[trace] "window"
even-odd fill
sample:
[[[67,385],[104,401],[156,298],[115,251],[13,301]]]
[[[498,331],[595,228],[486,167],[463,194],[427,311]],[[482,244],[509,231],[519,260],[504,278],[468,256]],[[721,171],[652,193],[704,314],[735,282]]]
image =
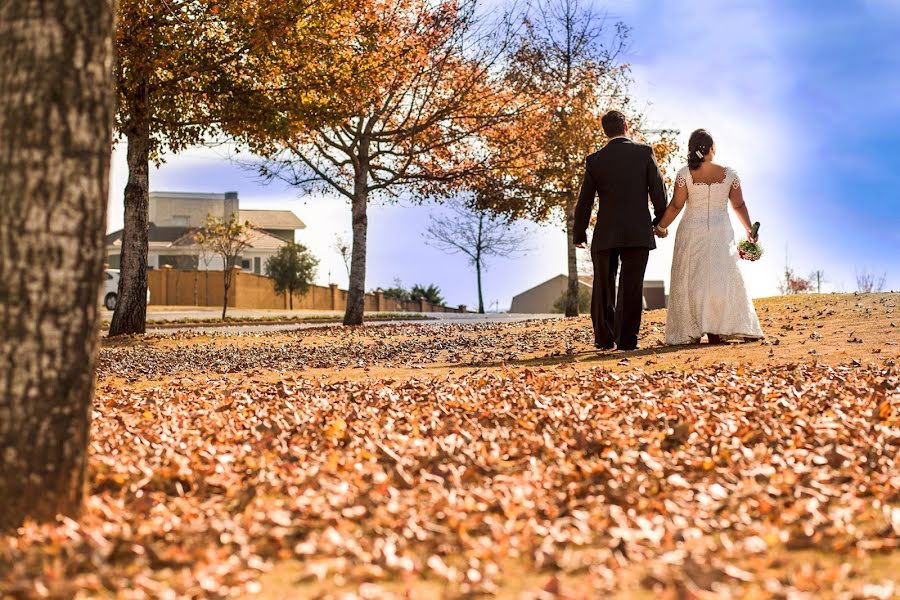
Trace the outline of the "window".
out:
[[[186,215],[172,215],[172,221],[174,226],[184,227],[188,227],[190,224],[190,217]]]
[[[261,257],[254,257],[253,262],[254,260],[254,273],[259,274],[261,273]]]
[[[249,271],[251,267],[251,260],[249,259],[242,259],[241,262],[241,266],[242,270],[246,270]]]

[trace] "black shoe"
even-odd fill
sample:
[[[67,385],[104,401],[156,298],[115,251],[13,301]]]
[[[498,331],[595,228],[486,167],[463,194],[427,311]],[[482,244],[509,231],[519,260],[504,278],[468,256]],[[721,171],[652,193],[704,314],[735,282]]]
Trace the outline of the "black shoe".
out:
[[[595,343],[595,347],[598,349],[603,350],[611,350],[615,348],[615,344],[611,343],[607,344],[603,344]]]
[[[619,346],[617,349],[622,352],[638,350],[640,349],[640,345],[634,345],[632,346]]]

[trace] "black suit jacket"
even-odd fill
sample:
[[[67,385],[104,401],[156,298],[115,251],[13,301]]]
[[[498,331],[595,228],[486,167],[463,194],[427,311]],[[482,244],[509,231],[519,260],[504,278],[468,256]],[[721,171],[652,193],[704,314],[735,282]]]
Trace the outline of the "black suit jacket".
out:
[[[656,245],[652,227],[660,221],[666,208],[666,196],[665,187],[651,147],[625,138],[614,138],[602,149],[588,157],[579,198],[575,211],[574,243],[586,243],[586,232],[595,197],[599,198],[597,217],[592,244],[592,250],[639,247],[654,249]],[[651,220],[648,201],[648,195],[653,205],[655,218]]]

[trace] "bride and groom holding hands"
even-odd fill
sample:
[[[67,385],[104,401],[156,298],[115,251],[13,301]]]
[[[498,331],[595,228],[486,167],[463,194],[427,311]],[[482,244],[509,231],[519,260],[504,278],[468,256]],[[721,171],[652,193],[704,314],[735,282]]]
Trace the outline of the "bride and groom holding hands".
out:
[[[606,146],[587,158],[584,177],[575,213],[575,245],[584,249],[587,242],[586,232],[595,201],[598,206],[591,248],[594,272],[591,312],[596,348],[627,351],[637,349],[642,310],[643,282],[650,251],[656,247],[654,236],[666,238],[669,225],[684,210],[675,238],[666,329],[666,343],[672,345],[698,343],[705,334],[711,344],[730,338],[759,339],[764,335],[738,266],[739,257],[727,208],[729,203],[747,232],[747,239],[753,241],[751,222],[737,172],[714,162],[716,145],[706,130],[693,131],[688,143],[688,164],[678,171],[671,203],[667,204],[665,186],[651,147],[628,139],[628,124],[622,112],[612,110],[602,117],[602,127],[609,140]],[[655,215],[650,215],[648,195]]]

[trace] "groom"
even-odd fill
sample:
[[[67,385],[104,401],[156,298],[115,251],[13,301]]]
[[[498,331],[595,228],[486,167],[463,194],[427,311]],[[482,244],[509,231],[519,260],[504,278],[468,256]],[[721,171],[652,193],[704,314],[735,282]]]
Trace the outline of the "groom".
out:
[[[591,311],[596,348],[617,349],[624,351],[637,349],[642,309],[644,275],[650,250],[656,247],[654,238],[655,226],[662,217],[666,207],[664,183],[650,146],[634,142],[627,137],[628,127],[625,117],[621,112],[613,110],[604,115],[601,122],[605,134],[609,140],[606,146],[588,157],[579,199],[575,209],[574,244],[583,249],[587,242],[586,231],[596,196],[599,202],[591,249],[594,271]],[[648,205],[648,196],[652,203],[655,217],[652,221]],[[621,271],[617,293],[616,276],[621,260]]]

